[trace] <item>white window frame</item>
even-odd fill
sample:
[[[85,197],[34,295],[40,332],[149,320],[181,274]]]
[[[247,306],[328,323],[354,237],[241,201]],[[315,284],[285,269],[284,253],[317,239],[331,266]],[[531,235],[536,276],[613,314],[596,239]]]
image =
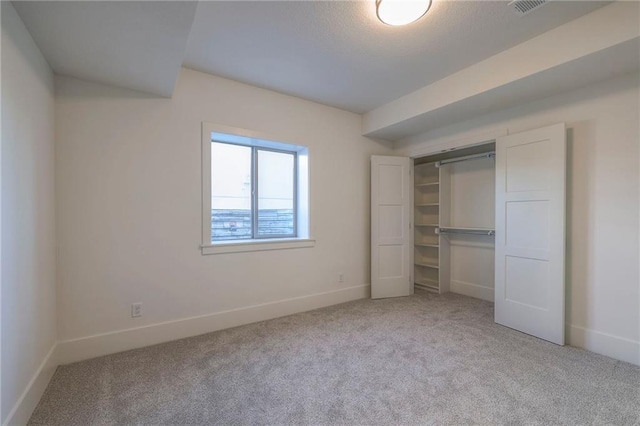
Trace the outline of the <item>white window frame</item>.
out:
[[[268,250],[276,250],[315,247],[315,240],[310,237],[309,178],[309,149],[304,146],[278,142],[280,138],[271,137],[254,131],[243,129],[207,122],[202,122],[202,240],[201,249],[203,255],[245,252]],[[296,187],[295,212],[295,222],[296,237],[272,238],[260,238],[232,241],[212,242],[211,227],[211,142],[218,142],[255,147],[268,150],[296,152],[296,170],[295,183]]]

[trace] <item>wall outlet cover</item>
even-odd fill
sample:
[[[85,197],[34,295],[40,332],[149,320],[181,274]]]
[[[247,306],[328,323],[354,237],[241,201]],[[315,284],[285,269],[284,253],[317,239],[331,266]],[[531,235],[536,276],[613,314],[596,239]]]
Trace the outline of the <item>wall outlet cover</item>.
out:
[[[142,316],[142,303],[138,302],[139,303],[132,303],[131,306],[131,317],[133,318]]]

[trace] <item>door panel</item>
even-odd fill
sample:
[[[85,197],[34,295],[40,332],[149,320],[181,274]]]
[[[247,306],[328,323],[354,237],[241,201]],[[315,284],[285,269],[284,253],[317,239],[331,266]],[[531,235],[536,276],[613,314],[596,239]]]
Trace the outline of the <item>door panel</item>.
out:
[[[505,149],[506,159],[506,188],[509,193],[524,191],[528,192],[538,190],[547,190],[549,184],[546,173],[550,171],[550,158],[551,152],[549,139],[528,142],[518,145],[509,144]]]
[[[561,345],[564,344],[565,244],[565,193],[566,147],[564,123],[503,137],[496,139],[496,243],[495,322]]]
[[[410,209],[411,203],[410,160],[404,157],[372,156],[371,163],[371,240],[372,245],[371,264],[372,298],[407,296],[411,293],[410,246]]]

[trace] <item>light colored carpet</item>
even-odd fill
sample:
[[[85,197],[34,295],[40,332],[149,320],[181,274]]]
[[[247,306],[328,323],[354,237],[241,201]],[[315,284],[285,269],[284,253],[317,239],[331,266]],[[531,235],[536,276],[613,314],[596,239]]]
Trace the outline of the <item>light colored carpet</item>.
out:
[[[640,368],[575,348],[557,346],[494,324],[492,303],[453,294],[439,296],[419,291],[415,296],[395,299],[358,301],[60,367],[32,417],[29,424],[64,425],[192,425],[307,424],[314,425],[347,424],[516,424],[625,425],[640,424]]]

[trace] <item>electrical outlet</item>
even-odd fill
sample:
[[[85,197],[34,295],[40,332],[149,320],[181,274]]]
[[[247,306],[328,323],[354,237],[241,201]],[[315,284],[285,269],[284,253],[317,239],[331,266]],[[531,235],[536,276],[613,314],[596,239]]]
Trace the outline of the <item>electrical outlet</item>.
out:
[[[133,318],[142,316],[142,303],[140,302],[136,303],[132,303],[131,306],[131,317]]]
[[[342,283],[344,282],[344,273],[340,272],[342,273],[339,273],[339,282]]]

